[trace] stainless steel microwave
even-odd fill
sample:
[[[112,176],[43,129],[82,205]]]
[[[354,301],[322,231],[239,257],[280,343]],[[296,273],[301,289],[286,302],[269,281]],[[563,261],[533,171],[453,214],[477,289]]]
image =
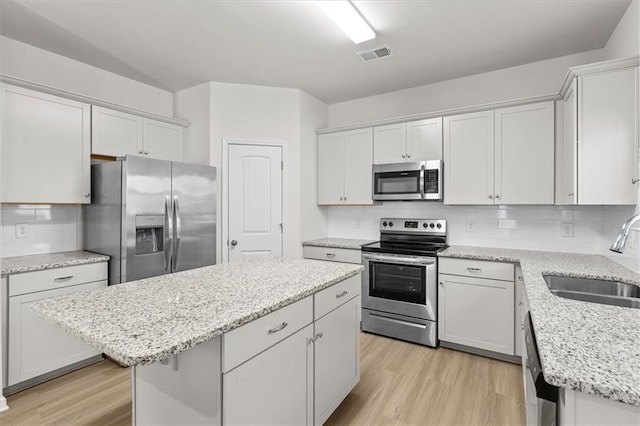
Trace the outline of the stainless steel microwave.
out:
[[[442,169],[443,165],[441,160],[431,160],[427,161],[373,165],[372,176],[372,200],[394,200],[398,201],[413,200],[439,201],[443,200]]]

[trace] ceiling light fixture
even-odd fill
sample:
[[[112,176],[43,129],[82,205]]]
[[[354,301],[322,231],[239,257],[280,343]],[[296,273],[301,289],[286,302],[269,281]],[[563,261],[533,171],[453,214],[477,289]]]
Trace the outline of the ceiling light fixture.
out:
[[[375,38],[375,34],[372,29],[358,12],[350,1],[344,0],[342,1],[315,1],[319,8],[356,44]]]

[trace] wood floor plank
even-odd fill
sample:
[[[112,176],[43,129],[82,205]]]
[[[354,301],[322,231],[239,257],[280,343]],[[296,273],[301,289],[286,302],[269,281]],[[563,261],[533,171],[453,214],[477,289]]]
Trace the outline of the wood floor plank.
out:
[[[360,333],[361,381],[327,421],[328,425],[524,425],[524,401],[520,366],[444,348],[433,349],[366,333]],[[76,425],[115,426],[131,424],[131,393],[130,370],[106,360],[8,397],[9,410],[0,414],[1,426],[20,425]]]

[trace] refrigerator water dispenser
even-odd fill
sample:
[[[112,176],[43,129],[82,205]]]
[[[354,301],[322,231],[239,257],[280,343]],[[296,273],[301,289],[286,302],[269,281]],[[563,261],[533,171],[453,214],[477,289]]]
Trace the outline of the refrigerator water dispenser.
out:
[[[136,244],[135,251],[136,255],[141,255],[153,253],[163,252],[164,234],[164,215],[137,215],[135,220],[136,224]]]

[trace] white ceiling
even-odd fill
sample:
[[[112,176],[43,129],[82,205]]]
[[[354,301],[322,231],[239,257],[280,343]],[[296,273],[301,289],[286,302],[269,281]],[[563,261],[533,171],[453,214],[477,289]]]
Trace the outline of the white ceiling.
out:
[[[71,0],[1,1],[0,32],[4,35],[170,91],[175,91],[207,81],[216,81],[299,88],[328,103],[332,103],[489,71],[603,47],[631,0],[584,0],[354,1],[355,5],[376,31],[377,38],[355,46],[312,1],[269,1]],[[366,64],[354,53],[386,44],[390,46],[395,56]]]

